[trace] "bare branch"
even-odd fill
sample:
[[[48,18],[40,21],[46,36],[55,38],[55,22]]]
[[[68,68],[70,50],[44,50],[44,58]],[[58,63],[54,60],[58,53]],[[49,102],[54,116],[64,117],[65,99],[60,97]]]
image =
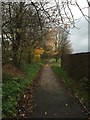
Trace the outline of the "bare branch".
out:
[[[87,20],[89,24],[90,22],[86,17],[86,14],[85,16],[81,9],[78,3],[77,2],[76,0],[76,4],[82,14],[86,20],[86,22]]]
[[[86,0],[88,4],[89,8],[90,6],[90,1]]]
[[[64,23],[63,18],[61,14],[61,13],[58,3],[57,4],[56,0],[55,1],[56,5],[56,6],[58,10],[58,12],[61,18],[62,23]]]
[[[42,30],[41,18],[39,16],[39,11],[38,11],[36,6],[32,1],[31,4],[35,7],[38,17],[40,24],[41,28],[41,32]]]
[[[6,35],[6,37],[10,40],[11,40],[13,39],[9,37],[8,34],[9,33],[7,33],[3,30],[4,35]]]

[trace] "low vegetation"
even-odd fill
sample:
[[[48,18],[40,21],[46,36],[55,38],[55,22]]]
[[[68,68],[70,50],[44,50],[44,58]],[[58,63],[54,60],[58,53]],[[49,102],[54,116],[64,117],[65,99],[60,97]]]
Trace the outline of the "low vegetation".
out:
[[[25,89],[25,88],[29,87],[32,83],[32,82],[36,76],[40,68],[43,63],[44,62],[35,62],[37,63],[33,63],[32,65],[24,65],[22,69],[24,69],[22,70],[26,73],[25,77],[21,78],[23,77],[11,76],[9,73],[9,75],[5,73],[3,73],[3,77],[2,92],[3,97],[2,103],[3,101],[2,106],[2,111],[3,109],[2,113],[4,118],[7,117],[5,118],[10,117],[15,117],[17,113],[17,105],[20,98],[21,94]]]
[[[63,68],[61,68],[60,63],[61,62],[55,63],[54,59],[53,61],[53,67],[52,65],[53,70],[60,79],[63,80],[68,87],[69,89],[70,87],[73,91],[74,89],[74,91],[77,95],[83,102],[84,104],[88,106],[88,93],[86,89],[85,88],[84,86],[83,88],[83,82],[78,82],[74,80],[71,79]]]

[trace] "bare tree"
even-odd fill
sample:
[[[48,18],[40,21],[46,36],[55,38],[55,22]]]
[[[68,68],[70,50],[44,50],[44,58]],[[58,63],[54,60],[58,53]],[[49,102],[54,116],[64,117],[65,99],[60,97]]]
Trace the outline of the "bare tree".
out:
[[[35,8],[32,4],[27,4],[23,2],[17,3],[12,3],[10,2],[6,3],[2,3],[2,11],[3,15],[2,20],[3,18],[2,30],[3,41],[2,39],[3,47],[4,48],[6,49],[3,49],[4,52],[3,57],[6,53],[7,55],[6,47],[5,47],[4,42],[5,44],[7,40],[8,41],[10,45],[8,47],[11,51],[12,56],[11,54],[12,62],[18,67],[19,67],[22,57],[23,54],[26,48],[28,50],[27,53],[28,55],[30,59],[28,61],[33,58],[30,58],[32,51],[32,47],[34,50],[37,46],[41,46],[43,42],[41,41],[43,40],[42,33],[44,25],[44,21],[41,14],[39,12],[39,16],[38,18],[38,14]],[[8,60],[10,58],[9,54],[8,56]],[[42,29],[41,27],[42,25]],[[9,53],[9,50],[8,51]]]
[[[74,15],[71,8],[73,6],[79,7],[78,8],[82,14],[82,15],[90,24],[90,17],[84,14],[83,9],[87,9],[90,5],[88,0],[86,0],[87,4],[88,5],[84,8],[81,8],[77,1],[78,0],[54,0],[53,2],[49,0],[43,1],[45,0],[37,1],[37,0],[35,1],[31,0],[33,1],[24,2],[2,2],[2,17],[3,21],[2,26],[2,34],[3,52],[3,58],[7,52],[8,50],[9,54],[11,54],[9,55],[8,59],[10,59],[10,56],[11,55],[12,60],[15,65],[16,63],[16,66],[19,66],[22,59],[25,53],[27,53],[29,57],[28,56],[29,60],[33,58],[30,58],[30,56],[31,55],[33,50],[38,46],[42,46],[45,47],[46,41],[46,34],[48,30],[48,29],[58,27],[62,31],[62,36],[66,34],[70,34],[68,29],[76,27]],[[67,43],[63,38],[62,40],[63,42]],[[5,44],[7,44],[7,50],[6,52],[6,48]],[[27,48],[27,52],[24,51],[26,51],[25,49]]]

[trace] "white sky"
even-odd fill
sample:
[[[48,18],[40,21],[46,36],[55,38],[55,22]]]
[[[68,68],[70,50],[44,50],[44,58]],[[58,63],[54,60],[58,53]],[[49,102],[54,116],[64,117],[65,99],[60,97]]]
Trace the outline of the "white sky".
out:
[[[75,25],[80,28],[79,30],[75,28],[70,31],[71,34],[70,39],[72,43],[73,52],[76,53],[83,52],[87,52],[88,50],[88,22],[83,18]],[[74,16],[77,18],[82,17],[82,15],[78,8],[72,8]],[[88,6],[87,5],[87,4],[86,0],[77,0],[77,1],[81,8]],[[83,9],[83,11],[87,16],[88,14],[88,9]]]
[[[74,53],[81,52],[87,52],[88,50],[88,23],[84,20],[86,19],[80,19],[82,20],[78,23],[77,24],[78,27],[80,27],[79,31],[78,29],[75,29],[71,30],[70,34],[71,33],[70,39],[72,43],[72,47],[74,51],[73,50]]]

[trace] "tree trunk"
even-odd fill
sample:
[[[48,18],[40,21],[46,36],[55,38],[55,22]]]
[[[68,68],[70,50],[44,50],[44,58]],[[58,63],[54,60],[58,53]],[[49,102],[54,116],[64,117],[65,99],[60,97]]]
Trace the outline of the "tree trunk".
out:
[[[18,67],[20,67],[22,56],[23,51],[23,47],[22,45],[22,49],[20,53],[20,57],[18,63]]]

